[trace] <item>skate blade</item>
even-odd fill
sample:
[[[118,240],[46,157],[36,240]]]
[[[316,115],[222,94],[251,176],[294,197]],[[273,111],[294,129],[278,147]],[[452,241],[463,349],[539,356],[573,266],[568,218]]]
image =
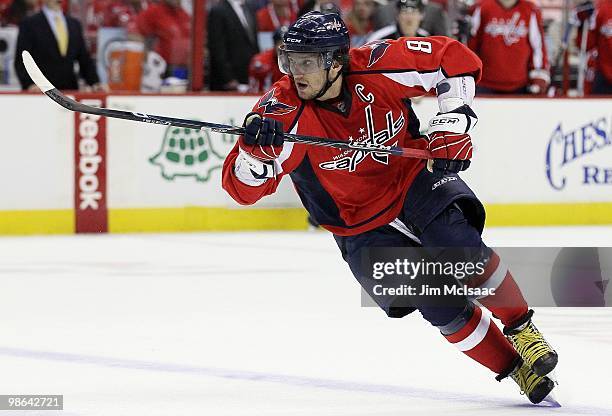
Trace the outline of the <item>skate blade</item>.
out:
[[[562,406],[557,400],[555,394],[551,391],[539,404],[539,405],[543,405],[547,407],[557,408]]]

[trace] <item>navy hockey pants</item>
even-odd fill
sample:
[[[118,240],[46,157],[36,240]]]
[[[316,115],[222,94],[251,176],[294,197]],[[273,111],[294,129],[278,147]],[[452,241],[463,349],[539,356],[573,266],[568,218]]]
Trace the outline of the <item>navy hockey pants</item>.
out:
[[[361,248],[367,247],[472,247],[478,250],[486,249],[480,235],[484,221],[484,211],[481,204],[460,179],[450,182],[447,191],[432,195],[430,183],[433,175],[422,173],[409,192],[402,213],[398,218],[403,221],[420,241],[420,243],[389,225],[382,226],[370,231],[352,236],[334,236],[344,258],[355,277],[367,293],[372,293],[373,286],[377,283],[368,272],[362,270]],[[465,296],[453,295],[462,299],[449,299],[449,306],[413,305],[396,307],[393,297],[377,297],[376,301],[389,317],[402,317],[417,309],[428,322],[437,327],[443,327],[451,322],[465,310],[469,301]],[[410,198],[413,187],[419,192],[419,198]],[[418,200],[422,200],[425,203],[419,206]],[[429,219],[423,215],[433,215]],[[433,209],[422,209],[427,206]]]

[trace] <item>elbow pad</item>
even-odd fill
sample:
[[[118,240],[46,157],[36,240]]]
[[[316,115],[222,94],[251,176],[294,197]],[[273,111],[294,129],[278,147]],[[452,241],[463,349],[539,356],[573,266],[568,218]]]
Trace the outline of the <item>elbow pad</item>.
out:
[[[471,106],[475,95],[475,81],[473,77],[469,76],[447,78],[437,84],[436,89],[440,111],[442,113],[447,113],[465,105],[467,106]]]

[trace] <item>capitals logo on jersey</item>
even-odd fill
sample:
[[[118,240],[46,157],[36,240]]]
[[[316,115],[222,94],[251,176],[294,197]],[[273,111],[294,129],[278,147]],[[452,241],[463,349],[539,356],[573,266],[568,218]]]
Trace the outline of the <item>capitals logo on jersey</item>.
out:
[[[370,49],[370,54],[369,61],[367,67],[369,68],[381,59],[387,50],[390,45],[384,40],[377,40],[368,43],[361,47]]]
[[[526,37],[528,33],[528,30],[523,20],[520,20],[520,13],[516,12],[512,17],[506,21],[505,19],[501,19],[493,18],[491,22],[486,25],[485,29],[485,33],[487,33],[493,37],[502,36],[506,45],[509,46],[517,42],[522,38]]]
[[[393,140],[398,133],[402,132],[405,123],[405,119],[402,112],[397,119],[394,119],[392,111],[387,112],[385,117],[386,121],[386,127],[376,132],[375,127],[371,104],[365,107],[366,128],[359,128],[360,137],[356,139],[349,137],[349,143],[370,148],[384,146],[397,146],[397,140]],[[319,168],[326,170],[347,170],[350,172],[355,172],[357,168],[369,155],[374,161],[387,166],[389,162],[389,155],[385,153],[370,152],[361,150],[345,150],[331,161],[320,163]]]
[[[284,115],[288,114],[298,108],[278,101],[278,99],[274,96],[275,92],[275,88],[274,88],[264,95],[260,101],[258,105],[258,109],[264,108],[263,114]]]

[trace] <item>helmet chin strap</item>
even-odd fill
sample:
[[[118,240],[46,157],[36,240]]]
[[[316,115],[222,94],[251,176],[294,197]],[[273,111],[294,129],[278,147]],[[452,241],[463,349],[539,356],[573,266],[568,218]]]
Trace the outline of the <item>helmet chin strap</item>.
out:
[[[323,96],[335,82],[339,77],[341,75],[341,71],[338,72],[338,73],[332,81],[329,80],[329,75],[331,68],[331,67],[326,70],[326,81],[325,83],[319,92],[313,99],[317,99]]]

